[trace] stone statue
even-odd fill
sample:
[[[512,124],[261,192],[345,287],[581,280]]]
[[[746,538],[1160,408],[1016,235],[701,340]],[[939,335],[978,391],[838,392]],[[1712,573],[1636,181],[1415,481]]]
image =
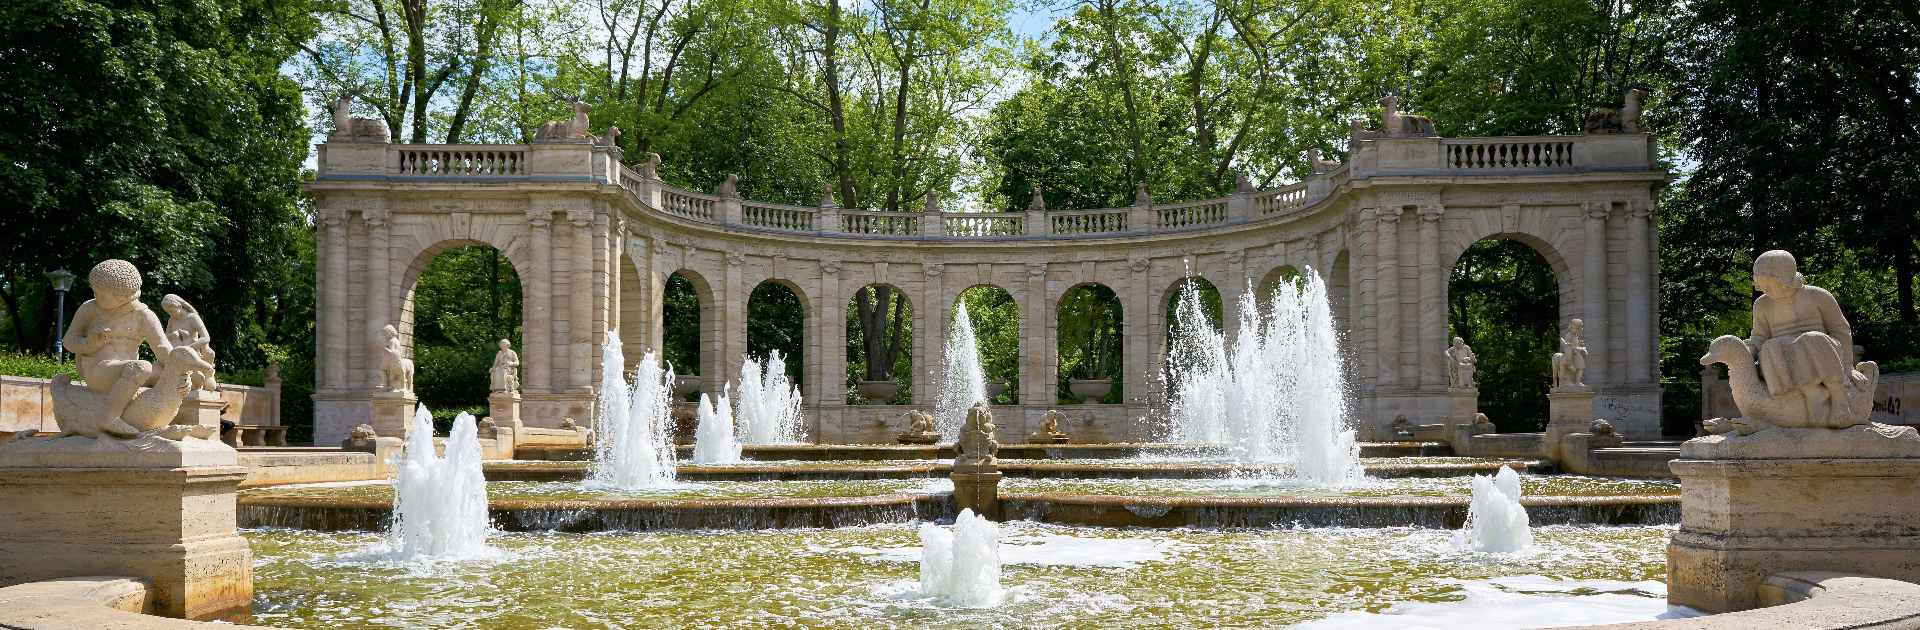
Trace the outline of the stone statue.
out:
[[[969,411],[956,446],[956,454],[953,471],[960,474],[997,472],[997,460],[995,456],[998,448],[992,416],[989,407],[983,402],[976,402]]]
[[[1555,388],[1566,387],[1584,387],[1584,373],[1588,351],[1582,336],[1584,325],[1582,319],[1572,319],[1566,333],[1560,340],[1560,351],[1552,355],[1552,368],[1553,380]]]
[[[351,99],[358,94],[358,90],[347,92],[326,104],[330,109],[335,129],[326,139],[330,142],[339,141],[380,142],[389,141],[389,129],[383,120],[355,117],[351,116]]]
[[[834,195],[834,187],[832,183],[822,183],[822,195],[820,200],[818,206],[824,208],[838,208],[838,203]]]
[[[564,417],[559,429],[568,430],[577,430],[578,426],[573,418],[569,417]]]
[[[1350,121],[1350,132],[1351,132],[1349,153],[1356,151],[1359,142],[1377,140],[1380,136],[1380,132],[1371,131],[1366,129],[1366,121],[1363,119],[1354,119]]]
[[[1036,186],[1032,188],[1032,195],[1028,209],[1030,211],[1043,211],[1046,209],[1044,199],[1040,187]]]
[[[1321,152],[1318,148],[1310,148],[1308,151],[1308,158],[1312,168],[1312,173],[1317,174],[1321,174],[1329,172],[1339,167],[1341,163],[1337,161],[1327,160],[1323,160]]]
[[[941,212],[941,205],[939,200],[939,196],[936,190],[930,189],[926,193],[926,199],[923,211],[933,213]]]
[[[1753,283],[1764,294],[1754,302],[1752,336],[1743,340],[1729,334],[1713,340],[1701,364],[1726,363],[1734,401],[1743,417],[1709,422],[1709,429],[1719,433],[1737,429],[1744,436],[1770,427],[1839,429],[1868,423],[1879,373],[1875,362],[1855,362],[1850,326],[1831,293],[1819,287],[1806,285],[1790,253],[1776,249],[1763,254],[1754,262]]]
[[[645,178],[658,179],[658,168],[662,161],[661,157],[657,153],[647,152],[647,160],[639,164],[638,174]]]
[[[1049,410],[1042,417],[1041,427],[1027,438],[1027,443],[1034,444],[1065,443],[1069,438],[1059,428],[1060,421],[1066,418],[1065,414],[1057,410]]]
[[[1588,432],[1596,436],[1608,436],[1614,434],[1614,430],[1610,423],[1604,419],[1595,419],[1590,424]]]
[[[507,394],[518,394],[520,387],[518,372],[520,361],[516,352],[512,350],[510,342],[504,338],[497,342],[500,349],[497,353],[490,371],[491,379],[491,390],[496,393]]]
[[[903,444],[934,444],[939,440],[940,434],[934,425],[934,419],[931,414],[917,410],[909,410],[904,414],[908,427],[907,431],[898,436],[898,441]]]
[[[412,392],[414,363],[405,356],[403,347],[396,329],[390,324],[383,327],[379,332],[381,339],[376,340],[375,356],[377,357],[380,376],[380,388],[390,391],[401,392]]]
[[[1397,416],[1394,422],[1390,425],[1389,430],[1391,434],[1401,437],[1410,437],[1414,435],[1414,427],[1405,415],[1403,414]]]
[[[1475,377],[1477,357],[1461,337],[1454,337],[1452,346],[1446,350],[1446,357],[1449,363],[1450,388],[1457,390],[1467,390],[1476,388]]]
[[[1132,205],[1152,205],[1153,201],[1147,183],[1143,182],[1136,183],[1136,196]]]
[[[1641,133],[1645,131],[1640,122],[1642,92],[1637,89],[1627,89],[1624,95],[1624,105],[1620,110],[1608,109],[1595,110],[1583,120],[1583,131],[1588,134]]]
[[[210,346],[211,336],[203,320],[194,307],[176,294],[168,294],[162,298],[162,307],[168,313],[167,332],[170,343],[177,347],[189,347],[195,350],[203,362],[209,365],[215,365],[215,353]],[[215,380],[212,369],[205,373],[191,372],[190,377],[195,389],[218,392],[218,384]]]
[[[1380,100],[1382,107],[1382,126],[1381,137],[1432,137],[1437,135],[1433,122],[1425,116],[1398,114],[1399,93],[1389,93]]]
[[[1497,428],[1484,413],[1476,413],[1473,424],[1475,432],[1482,433],[1492,433],[1497,431]]]
[[[716,185],[713,191],[714,195],[720,197],[739,197],[737,186],[740,178],[737,174],[729,173],[723,181]]]
[[[156,315],[139,300],[142,280],[138,270],[128,261],[113,259],[97,264],[88,277],[96,296],[78,308],[63,343],[75,355],[78,370],[86,385],[75,385],[69,375],[55,375],[50,390],[59,434],[50,438],[19,440],[9,450],[64,450],[49,441],[76,436],[87,439],[156,437],[174,441],[189,436],[204,438],[212,434],[213,427],[170,426],[187,394],[195,389],[194,373],[210,374],[214,366],[202,359],[200,350],[190,345],[175,346],[164,332]],[[140,348],[143,343],[153,352],[158,364],[140,359]],[[123,447],[127,449],[154,450],[164,447],[148,444]]]
[[[571,103],[574,115],[572,119],[546,122],[539,127],[535,135],[534,142],[552,142],[585,141],[592,139],[589,129],[589,114],[593,109],[591,105],[570,95],[556,94],[556,96]]]

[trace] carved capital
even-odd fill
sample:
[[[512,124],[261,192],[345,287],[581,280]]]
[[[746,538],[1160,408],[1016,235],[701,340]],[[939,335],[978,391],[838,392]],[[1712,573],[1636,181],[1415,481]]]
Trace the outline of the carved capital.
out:
[[[1228,264],[1240,264],[1244,259],[1245,250],[1237,249],[1232,250],[1228,250],[1224,252],[1225,259]]]
[[[1424,205],[1419,208],[1420,218],[1426,222],[1437,222],[1445,213],[1444,207],[1437,205]]]
[[[527,211],[526,215],[527,219],[531,226],[537,229],[543,229],[548,227],[551,221],[553,212],[549,209],[537,209]]]
[[[1129,257],[1129,268],[1135,272],[1145,272],[1150,266],[1150,259],[1144,256]]]
[[[1639,220],[1643,220],[1647,219],[1652,215],[1653,205],[1651,202],[1634,202],[1627,204],[1627,216],[1632,219]]]
[[[743,252],[735,252],[731,251],[725,253],[725,261],[731,266],[738,266],[744,263],[747,255]]]
[[[323,208],[318,210],[318,214],[321,221],[329,228],[337,227],[345,220],[347,213],[346,209],[328,208]]]
[[[583,228],[591,224],[593,213],[589,210],[568,210],[565,215],[574,228]]]
[[[683,248],[684,258],[683,264],[691,264],[691,260],[697,255],[697,247],[691,244],[682,245]]]
[[[1376,209],[1377,219],[1379,222],[1391,224],[1392,223],[1397,223],[1403,211],[1401,207],[1395,206]]]
[[[1042,262],[1027,262],[1026,267],[1027,271],[1030,276],[1042,276],[1048,271],[1048,263]]]
[[[842,265],[841,261],[835,260],[822,260],[819,264],[821,271],[825,274],[836,274],[840,272]]]
[[[1608,202],[1587,202],[1585,206],[1586,215],[1588,219],[1604,220],[1611,214],[1612,204]]]
[[[362,211],[362,218],[370,228],[385,228],[389,221],[391,214],[390,210],[380,209],[370,209]]]
[[[938,277],[944,272],[944,263],[922,263],[924,274],[930,277]]]

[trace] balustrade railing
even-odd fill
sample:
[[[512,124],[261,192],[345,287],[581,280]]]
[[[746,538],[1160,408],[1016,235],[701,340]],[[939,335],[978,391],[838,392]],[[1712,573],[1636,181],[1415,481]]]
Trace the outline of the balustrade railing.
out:
[[[1156,218],[1156,228],[1167,229],[1198,227],[1225,222],[1228,217],[1227,203],[1222,199],[1206,200],[1154,207]]]
[[[714,217],[713,208],[716,200],[714,198],[667,187],[661,193],[661,210],[674,214],[690,218],[712,221]]]
[[[749,226],[792,231],[815,231],[814,221],[818,209],[796,206],[745,202],[741,207],[743,223]]]
[[[843,210],[841,216],[841,233],[860,235],[896,235],[905,236],[920,234],[919,222],[923,213],[911,212],[883,212]]]
[[[1016,213],[943,213],[944,235],[958,237],[985,237],[1018,236],[1024,234],[1024,215]]]
[[[517,176],[526,174],[524,149],[498,146],[476,146],[472,148],[442,145],[429,148],[400,148],[396,150],[395,173],[405,175],[465,176],[483,177],[500,176]]]
[[[1125,209],[1098,209],[1089,210],[1049,212],[1048,216],[1051,224],[1051,234],[1062,235],[1076,235],[1128,232],[1128,223],[1129,211]]]
[[[1575,142],[1570,138],[1466,138],[1462,139],[1442,139],[1441,144],[1445,168],[1464,170],[1530,170],[1565,169],[1574,167]]]
[[[1259,215],[1264,215],[1291,212],[1307,206],[1309,202],[1306,182],[1301,182],[1289,186],[1255,193],[1253,199]]]

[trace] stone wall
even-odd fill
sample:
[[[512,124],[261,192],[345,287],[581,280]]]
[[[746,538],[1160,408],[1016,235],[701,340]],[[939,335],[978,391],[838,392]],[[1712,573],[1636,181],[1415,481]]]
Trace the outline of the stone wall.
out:
[[[50,379],[43,379],[0,375],[0,434],[29,429],[37,429],[43,432],[54,432],[58,430],[53,417]],[[266,387],[220,384],[221,395],[227,406],[222,418],[232,420],[241,425],[280,426],[280,390],[277,384]]]
[[[1920,425],[1920,399],[1920,372],[1881,374],[1874,396],[1874,404],[1871,421],[1888,424]],[[1702,419],[1719,418],[1733,418],[1741,415],[1733,400],[1730,382],[1717,376],[1718,366],[1705,372],[1707,378],[1703,378]]]

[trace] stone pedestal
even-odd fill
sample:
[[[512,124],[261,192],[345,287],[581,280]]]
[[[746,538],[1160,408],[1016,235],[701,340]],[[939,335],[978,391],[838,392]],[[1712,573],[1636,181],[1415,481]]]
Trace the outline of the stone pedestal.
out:
[[[417,407],[417,400],[410,392],[396,391],[377,392],[371,397],[372,411],[370,423],[378,436],[403,437],[408,434],[412,417]]]
[[[489,414],[494,420],[497,425],[504,426],[521,420],[520,409],[520,403],[521,399],[518,393],[505,393],[495,392],[488,398],[489,406]]]
[[[1549,391],[1550,416],[1548,425],[1545,429],[1544,444],[1550,457],[1556,460],[1563,459],[1561,448],[1562,438],[1568,434],[1587,432],[1594,418],[1593,411],[1594,393],[1589,386],[1555,387]]]
[[[1682,483],[1682,525],[1668,546],[1669,603],[1715,613],[1752,609],[1763,605],[1759,592],[1764,577],[1777,571],[1806,570],[1852,572],[1908,582],[1920,581],[1920,519],[1914,518],[1914,505],[1920,502],[1920,434],[1907,427],[1865,425],[1842,429],[1768,429],[1749,436],[1726,434],[1693,439],[1682,445],[1681,458],[1669,464]]]
[[[1451,437],[1455,432],[1455,427],[1463,425],[1471,426],[1474,422],[1478,409],[1477,405],[1479,392],[1476,388],[1461,388],[1459,389],[1449,389],[1446,396],[1447,404],[1447,413],[1444,419],[1445,435]]]
[[[95,441],[71,436],[56,446],[51,439],[10,444],[0,452],[0,587],[72,576],[107,575],[139,577],[154,584],[154,614],[198,620],[243,620],[251,615],[253,587],[249,543],[236,532],[236,488],[248,472],[236,463],[235,450],[212,440],[189,438],[177,442],[140,438],[130,450],[73,452],[92,447]],[[37,447],[68,448],[64,453]],[[141,449],[172,448],[172,452]]]
[[[1000,516],[997,494],[998,485],[1003,475],[999,472],[973,473],[962,473],[957,472],[949,474],[955,486],[954,494],[957,504],[957,509],[971,509],[976,514],[995,521],[1000,520]]]
[[[219,427],[220,422],[220,413],[226,402],[220,393],[203,390],[195,390],[184,397],[172,423],[178,425],[198,425]]]

